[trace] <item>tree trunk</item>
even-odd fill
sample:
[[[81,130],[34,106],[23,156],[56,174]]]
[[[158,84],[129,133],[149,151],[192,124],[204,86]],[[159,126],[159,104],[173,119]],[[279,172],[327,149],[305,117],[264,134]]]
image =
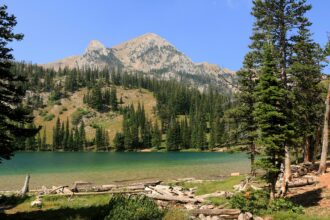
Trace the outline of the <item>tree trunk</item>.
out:
[[[310,137],[306,137],[304,148],[304,164],[311,162],[310,157],[310,156],[311,150],[310,152],[311,145],[311,141]]]
[[[321,137],[321,129],[322,128],[318,127],[316,135],[316,139],[315,141],[313,154],[312,163],[314,164],[317,159],[317,156],[319,152],[320,141]]]
[[[291,168],[291,163],[289,147],[286,144],[285,147],[285,153],[284,166],[284,170],[283,175],[281,188],[280,193],[281,196],[285,196],[287,192],[288,188],[288,184],[290,180],[291,182],[292,177]]]
[[[29,193],[29,184],[30,176],[28,173],[25,179],[25,181],[23,187],[21,191],[21,195],[24,196],[28,191]]]
[[[254,177],[256,176],[255,161],[255,155],[256,153],[255,148],[255,144],[253,144],[255,143],[251,144],[251,153],[250,157],[251,173],[250,175]]]
[[[324,118],[323,136],[322,141],[322,147],[321,158],[318,173],[321,174],[325,173],[327,168],[327,163],[326,165],[327,160],[328,148],[328,125],[330,106],[329,107],[330,103],[330,83],[328,87],[328,92],[325,104],[326,104],[326,108]]]

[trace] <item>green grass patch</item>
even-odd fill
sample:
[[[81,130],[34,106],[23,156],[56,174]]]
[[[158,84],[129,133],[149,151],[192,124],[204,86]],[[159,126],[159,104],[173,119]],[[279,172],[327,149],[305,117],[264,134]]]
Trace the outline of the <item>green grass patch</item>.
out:
[[[322,217],[313,216],[305,214],[299,214],[289,211],[281,211],[279,212],[275,212],[270,214],[269,216],[271,216],[273,220],[329,220],[330,218],[330,216],[326,216]]]
[[[229,177],[223,180],[215,181],[206,181],[199,183],[200,182],[196,183],[192,182],[180,184],[184,187],[187,188],[192,188],[196,187],[197,188],[196,195],[200,195],[207,194],[219,191],[233,191],[233,186],[238,184],[243,180],[245,179],[245,176],[237,176],[233,177]]]
[[[213,197],[206,199],[212,204],[218,206],[222,206],[227,207],[229,204],[229,200],[225,198],[221,197]]]
[[[70,198],[66,196],[58,195],[52,195],[50,196],[46,196],[42,197],[42,202],[43,204],[41,209],[35,207],[31,207],[30,204],[34,199],[35,201],[35,196],[33,196],[29,197],[19,204],[13,209],[12,208],[11,212],[31,212],[37,210],[49,210],[64,209],[68,208],[73,209],[85,208],[95,206],[103,206],[108,204],[110,200],[111,196],[109,195],[98,195],[78,196],[74,196]]]

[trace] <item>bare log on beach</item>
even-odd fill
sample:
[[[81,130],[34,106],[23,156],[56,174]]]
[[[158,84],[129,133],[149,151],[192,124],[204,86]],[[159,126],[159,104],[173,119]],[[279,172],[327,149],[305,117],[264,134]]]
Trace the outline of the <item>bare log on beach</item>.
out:
[[[160,195],[152,194],[146,194],[147,197],[158,200],[171,201],[179,203],[201,203],[205,200],[200,199],[196,199],[183,197],[175,196]]]
[[[206,216],[219,216],[224,219],[237,219],[241,211],[237,209],[194,209],[189,211],[190,215],[198,216],[198,215],[202,214]]]
[[[28,191],[29,193],[29,186],[30,176],[28,173],[25,179],[25,181],[23,187],[21,191],[21,195],[24,196]]]

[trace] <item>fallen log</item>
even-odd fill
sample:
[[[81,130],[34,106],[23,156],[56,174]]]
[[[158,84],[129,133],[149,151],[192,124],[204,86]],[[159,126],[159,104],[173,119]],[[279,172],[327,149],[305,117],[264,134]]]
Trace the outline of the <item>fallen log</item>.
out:
[[[291,182],[289,182],[288,187],[289,188],[302,187],[304,186],[316,184],[317,182],[313,180],[306,179],[305,181]]]
[[[51,194],[46,196],[73,196],[71,195],[78,196],[95,195],[110,194],[142,194],[146,191],[142,190],[140,191],[135,190],[133,191],[111,191],[95,192],[79,192],[72,194]],[[47,195],[40,195],[42,197]]]
[[[173,201],[179,203],[201,203],[205,200],[200,199],[196,199],[180,197],[172,196],[157,195],[153,194],[146,194],[147,197],[158,200],[171,201]]]
[[[198,216],[198,215],[202,214],[206,216],[220,216],[221,218],[228,219],[237,219],[241,211],[237,209],[193,209],[189,211],[190,215]]]
[[[90,189],[92,184],[93,183],[82,181],[75,181],[72,188],[71,187],[71,191],[76,192],[78,192],[78,188],[82,187],[86,188],[87,185]]]
[[[53,188],[49,193],[49,194],[53,194],[54,192],[59,193],[64,193],[64,188],[70,187],[68,186],[60,186],[58,187],[53,187]],[[72,192],[71,189],[70,191]]]
[[[201,196],[196,196],[196,198],[205,199],[212,197],[217,197],[228,198],[232,196],[233,194],[234,193],[223,191],[219,192],[217,192],[208,194],[200,195]]]

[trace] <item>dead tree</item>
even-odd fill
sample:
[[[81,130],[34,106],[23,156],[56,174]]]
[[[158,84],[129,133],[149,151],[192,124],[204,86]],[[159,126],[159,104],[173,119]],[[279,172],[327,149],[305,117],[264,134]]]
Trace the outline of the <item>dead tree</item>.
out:
[[[318,173],[321,174],[325,173],[327,168],[327,163],[328,145],[328,126],[330,107],[330,83],[328,87],[328,92],[325,104],[326,106],[326,108],[324,116],[324,125],[323,129],[322,148],[321,157]]]

